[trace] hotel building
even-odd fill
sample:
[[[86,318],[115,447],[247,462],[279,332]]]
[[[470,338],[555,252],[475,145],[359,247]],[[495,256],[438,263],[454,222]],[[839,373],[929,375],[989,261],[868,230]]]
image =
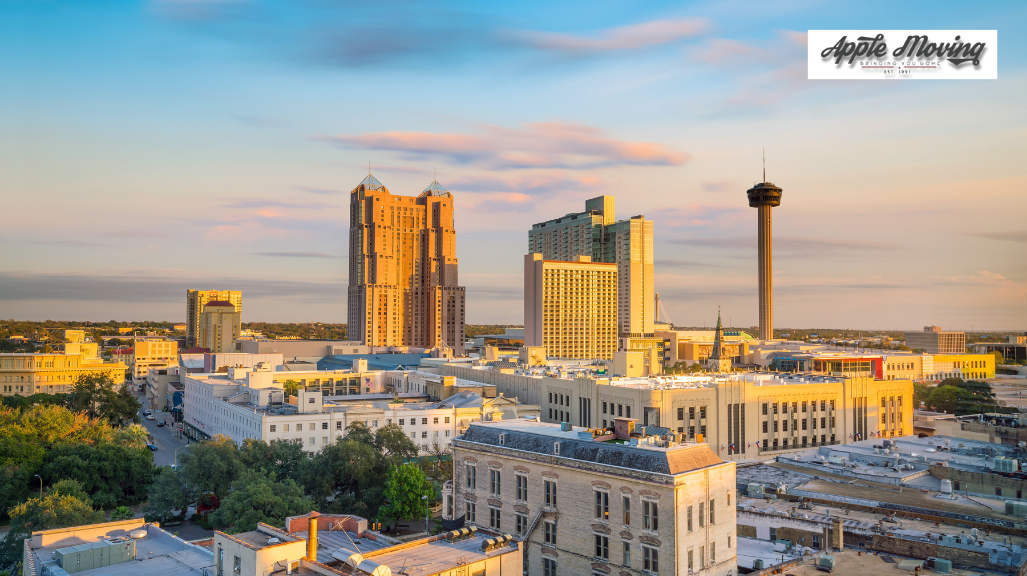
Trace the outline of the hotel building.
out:
[[[617,323],[618,265],[611,263],[592,262],[589,255],[577,255],[574,261],[561,261],[543,260],[543,254],[536,253],[525,255],[524,284],[524,342],[526,346],[543,346],[550,357],[566,358],[611,359],[617,348]]]
[[[348,312],[349,337],[370,346],[407,346],[427,348],[449,347],[458,355],[463,355],[465,312],[465,289],[458,285],[458,263],[455,250],[454,203],[452,195],[435,181],[417,197],[394,195],[370,174],[351,192],[350,215]]]
[[[241,291],[215,290],[187,290],[186,301],[186,350],[198,346],[200,335],[200,318],[205,306],[208,302],[219,301],[229,302],[235,306],[235,311],[241,315]]]
[[[235,351],[234,341],[239,337],[241,331],[241,314],[237,309],[235,305],[228,301],[211,301],[206,303],[200,316],[199,338],[197,345],[202,348],[206,348],[211,352],[226,353]]]
[[[99,373],[108,375],[117,387],[124,383],[127,366],[123,362],[104,363],[94,356],[75,353],[0,353],[0,393],[6,396],[19,395],[27,396],[38,393],[67,393],[72,391],[79,375]]]

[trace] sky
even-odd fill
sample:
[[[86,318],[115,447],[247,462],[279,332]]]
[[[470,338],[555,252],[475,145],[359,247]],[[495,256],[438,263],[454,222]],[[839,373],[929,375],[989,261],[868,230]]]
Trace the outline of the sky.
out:
[[[698,2],[495,2],[176,0],[74,2],[0,0],[0,319],[183,320],[186,289],[242,289],[244,321],[346,322],[349,193],[370,170],[393,194],[417,195],[436,178],[455,195],[460,283],[467,288],[467,323],[522,323],[522,266],[531,224],[583,209],[585,198],[615,195],[618,219],[641,214],[655,222],[656,286],[670,321],[683,326],[714,325],[718,306],[731,326],[757,323],[756,211],[748,207],[744,191],[760,180],[765,148],[767,179],[784,189],[782,204],[773,210],[775,326],[916,330],[930,324],[952,329],[1027,330],[1027,106],[1027,4],[931,2],[702,1]],[[998,30],[999,80],[807,81],[807,30]]]

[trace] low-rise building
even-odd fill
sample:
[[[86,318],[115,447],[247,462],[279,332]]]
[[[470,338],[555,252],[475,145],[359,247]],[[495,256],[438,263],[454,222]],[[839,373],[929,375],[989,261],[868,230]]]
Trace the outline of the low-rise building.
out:
[[[58,353],[0,353],[0,393],[6,396],[17,395],[27,396],[38,393],[66,393],[71,392],[79,376],[85,374],[104,374],[109,376],[118,387],[125,381],[126,364],[119,362],[102,362],[94,356],[84,356],[80,354]]]
[[[911,349],[921,349],[930,354],[961,354],[966,352],[966,341],[964,332],[944,331],[938,326],[925,326],[922,332],[905,332],[905,345]]]
[[[630,433],[635,422],[626,419],[618,423],[619,434],[596,434],[596,430],[521,420],[473,423],[453,444],[454,479],[444,490],[444,518],[463,517],[466,524],[510,533],[524,542],[525,574],[701,574],[724,575],[736,573],[735,540],[735,465],[718,458],[705,444],[676,443],[670,437],[656,438]]]
[[[134,379],[138,381],[147,378],[148,371],[152,368],[159,370],[177,365],[179,361],[178,354],[178,344],[176,340],[153,339],[136,339],[134,346],[132,373]]]

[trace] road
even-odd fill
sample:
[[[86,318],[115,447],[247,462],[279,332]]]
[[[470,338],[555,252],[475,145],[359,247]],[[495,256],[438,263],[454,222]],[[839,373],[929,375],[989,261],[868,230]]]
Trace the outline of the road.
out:
[[[156,425],[160,421],[172,422],[171,415],[166,412],[154,411],[155,420],[147,420],[142,414],[142,408],[139,413],[144,426],[153,438],[153,442],[159,448],[154,454],[156,465],[161,466],[175,464],[175,452],[177,448],[180,455],[188,449],[185,439],[179,439],[175,437],[175,426],[169,426],[160,427]],[[141,405],[148,406],[145,391],[138,394]]]

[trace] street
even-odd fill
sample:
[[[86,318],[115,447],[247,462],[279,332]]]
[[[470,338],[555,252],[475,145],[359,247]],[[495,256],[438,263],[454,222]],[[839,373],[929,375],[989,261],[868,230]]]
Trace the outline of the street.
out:
[[[188,449],[185,440],[176,438],[174,425],[161,427],[156,426],[159,421],[172,422],[170,413],[158,411],[154,411],[155,420],[147,420],[143,414],[143,410],[149,405],[145,391],[137,394],[141,405],[140,414],[143,425],[153,438],[153,442],[158,448],[154,455],[156,465],[163,466],[175,464],[175,452],[177,448],[180,455]]]

